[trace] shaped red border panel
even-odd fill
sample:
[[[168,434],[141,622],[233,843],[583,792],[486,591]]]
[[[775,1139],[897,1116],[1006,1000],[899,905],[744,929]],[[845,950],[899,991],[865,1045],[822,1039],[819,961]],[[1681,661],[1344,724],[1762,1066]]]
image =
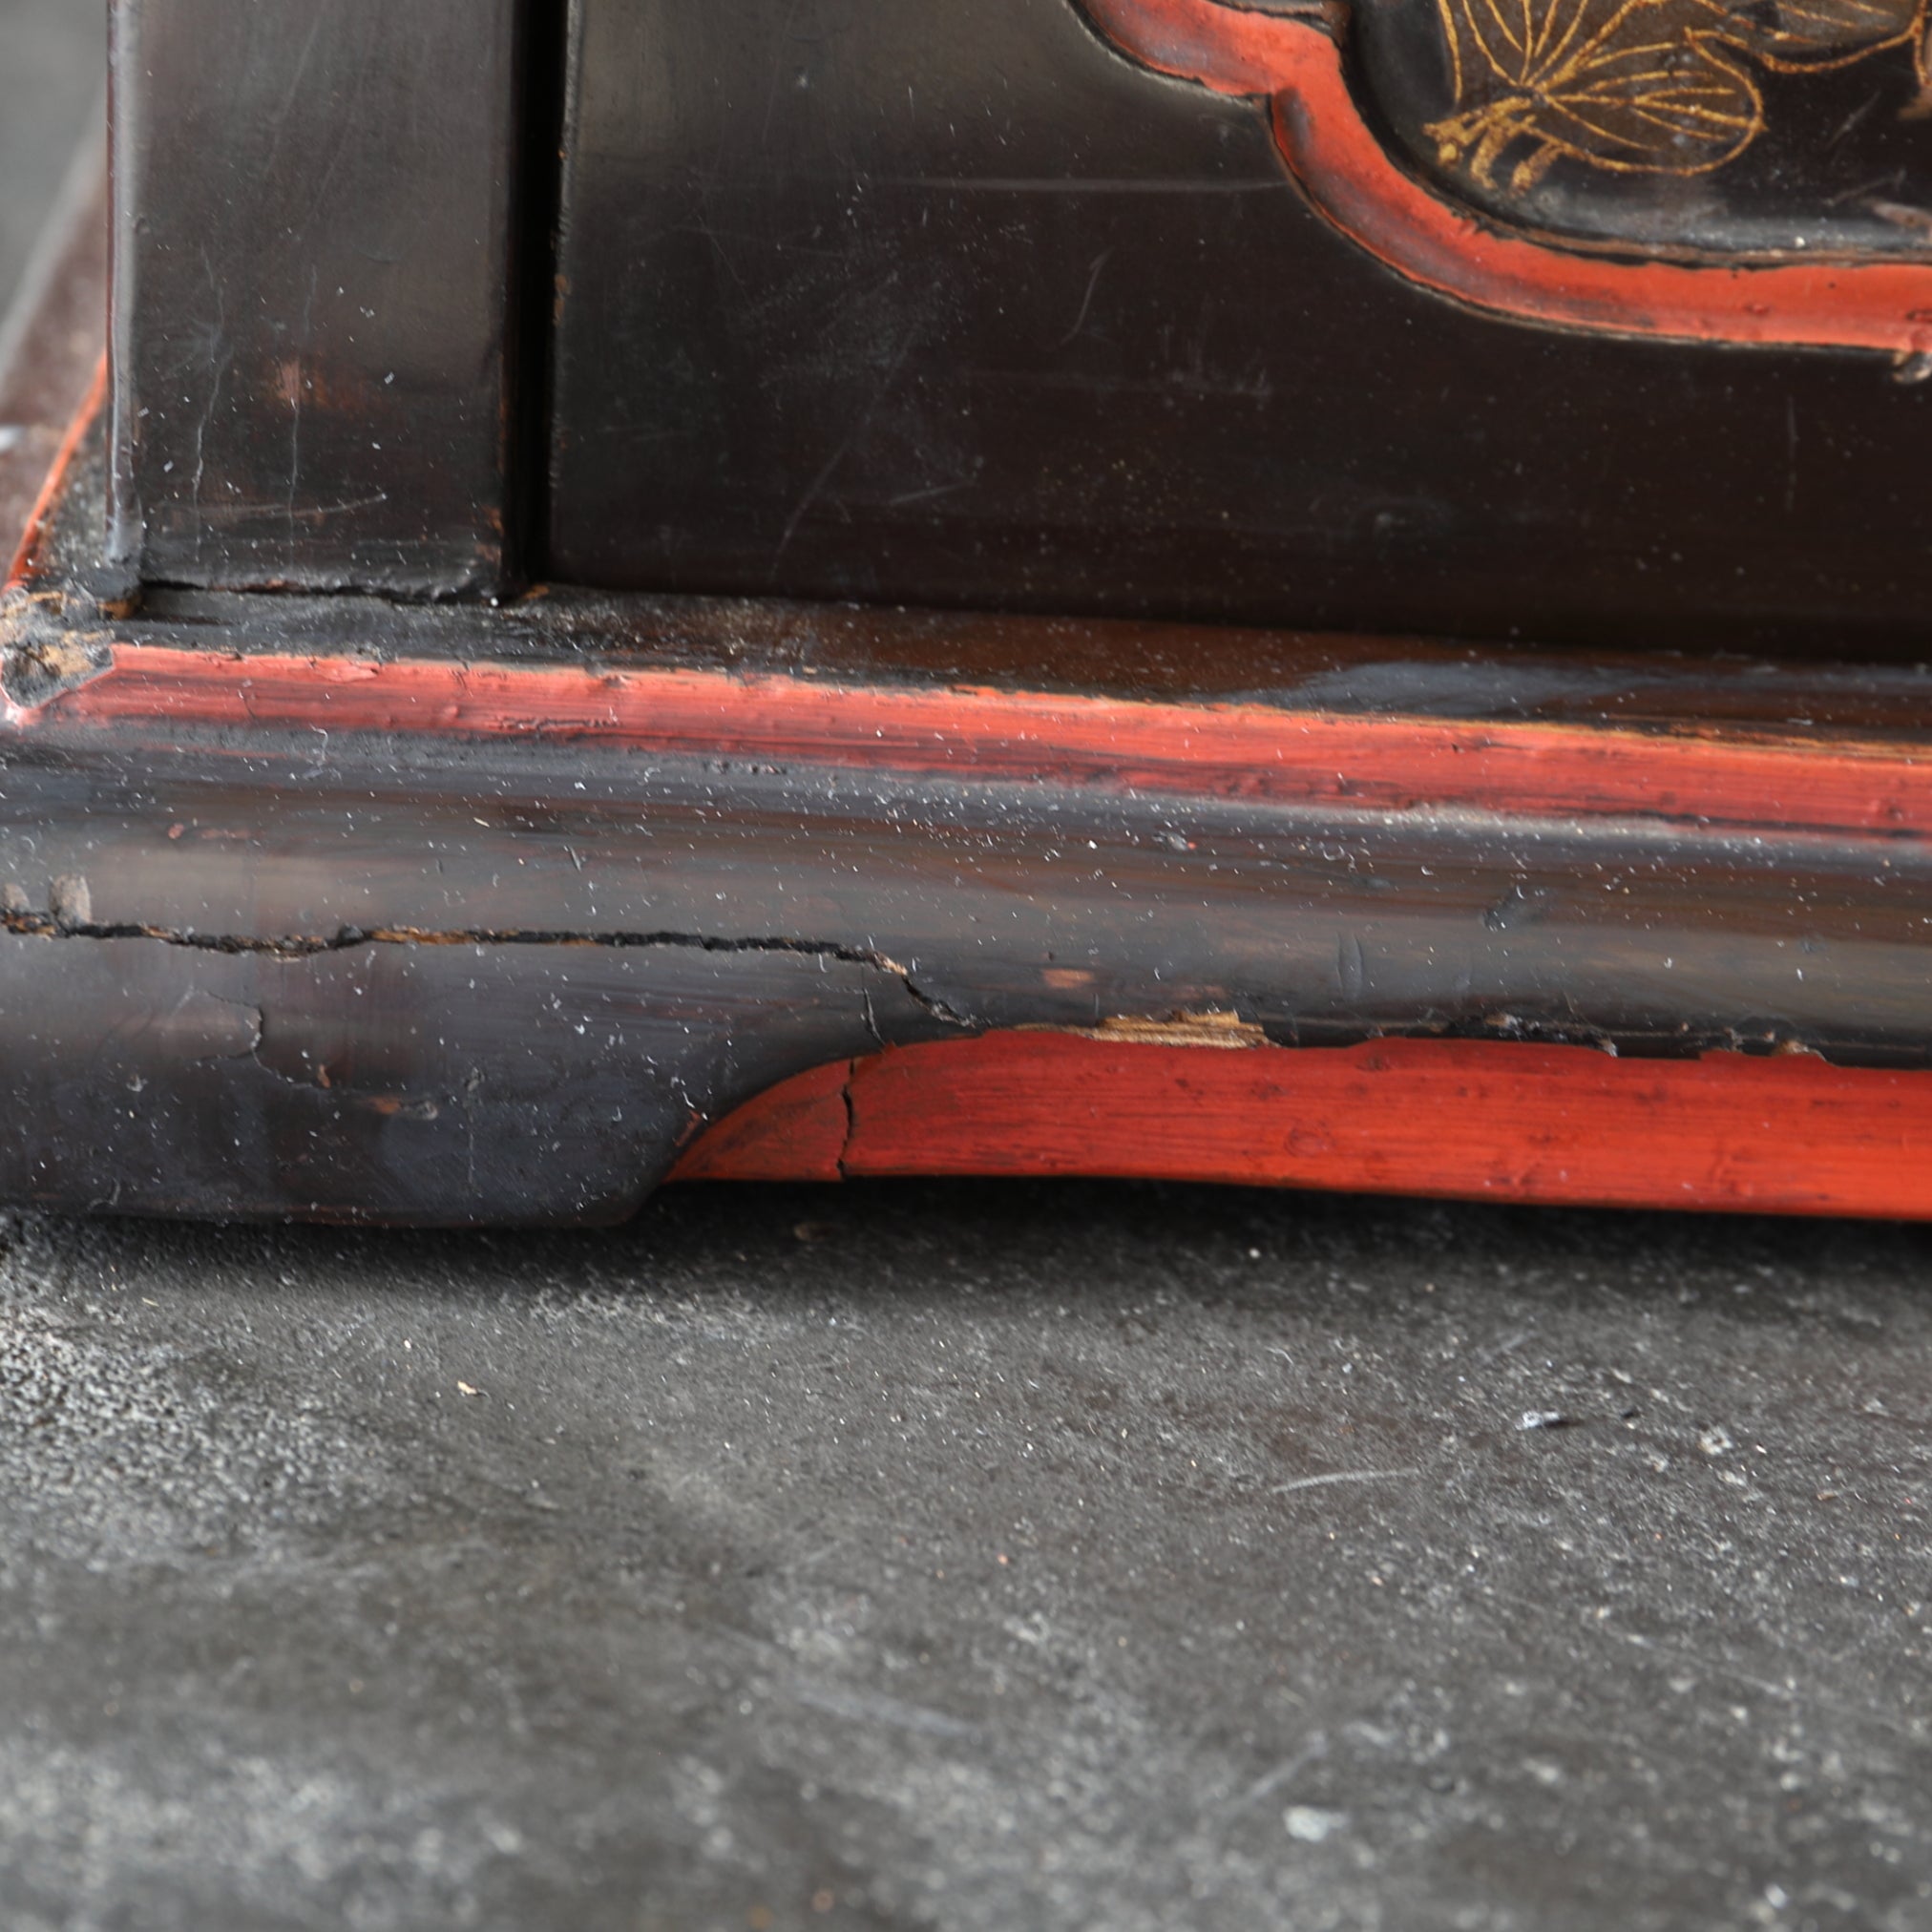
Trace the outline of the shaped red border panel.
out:
[[[1364,120],[1344,75],[1341,52],[1324,22],[1309,16],[1250,11],[1215,0],[1083,0],[1096,26],[1123,53],[1157,73],[1197,82],[1220,94],[1266,100],[1286,162],[1316,210],[1339,231],[1406,279],[1468,306],[1527,322],[1603,333],[1756,346],[1860,348],[1908,358],[1932,353],[1932,262],[1895,260],[1739,262],[1629,262],[1570,249],[1492,222],[1437,195],[1395,161]]]

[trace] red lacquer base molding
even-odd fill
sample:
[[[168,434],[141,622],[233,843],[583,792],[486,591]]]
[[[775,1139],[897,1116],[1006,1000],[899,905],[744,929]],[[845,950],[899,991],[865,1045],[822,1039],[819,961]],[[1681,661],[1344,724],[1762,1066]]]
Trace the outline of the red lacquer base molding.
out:
[[[1508,1042],[1389,1040],[1344,1048],[1220,1050],[1112,1041],[1039,1032],[915,1046],[819,1069],[781,1085],[710,1129],[685,1156],[674,1179],[793,1180],[956,1175],[1156,1178],[1553,1204],[1932,1218],[1932,1073],[1835,1067],[1812,1057],[1716,1054],[1693,1060],[1616,1059],[1589,1049]]]
[[[220,651],[116,641],[85,682],[31,709],[0,700],[0,725],[26,736],[53,726],[119,733],[130,743],[166,742],[184,729],[361,731],[484,741],[498,739],[1010,782],[1272,805],[1332,805],[1376,811],[1467,808],[1507,814],[1660,820],[1798,832],[1899,835],[1932,833],[1932,758],[1909,739],[1764,733],[1718,725],[1663,733],[1593,724],[1453,722],[1401,715],[1353,716],[1247,703],[1151,703],[1091,695],[962,687],[912,688],[681,668],[620,669]]]

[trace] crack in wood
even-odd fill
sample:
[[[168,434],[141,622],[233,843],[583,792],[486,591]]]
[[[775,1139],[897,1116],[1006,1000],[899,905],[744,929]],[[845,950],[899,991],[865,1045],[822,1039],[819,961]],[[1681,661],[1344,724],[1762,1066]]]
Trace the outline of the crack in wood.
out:
[[[780,954],[836,961],[876,971],[897,979],[914,1001],[946,1024],[970,1028],[977,1023],[918,986],[906,966],[879,952],[825,941],[803,940],[778,935],[724,936],[675,932],[582,932],[479,928],[430,930],[402,927],[341,927],[333,934],[244,935],[200,933],[133,922],[99,922],[6,906],[0,908],[0,930],[20,936],[52,939],[117,940],[139,939],[198,951],[230,955],[256,955],[294,959],[379,946],[531,946],[600,948],[619,950],[682,949],[711,954]],[[76,903],[71,889],[66,903]]]

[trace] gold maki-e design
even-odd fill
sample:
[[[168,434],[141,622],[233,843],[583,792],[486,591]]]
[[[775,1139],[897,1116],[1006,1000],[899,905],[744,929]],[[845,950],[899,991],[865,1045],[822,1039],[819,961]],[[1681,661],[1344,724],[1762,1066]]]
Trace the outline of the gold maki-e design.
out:
[[[1687,176],[1720,168],[1742,153],[1765,129],[1764,104],[1750,65],[1798,72],[1839,66],[1918,37],[1922,81],[1926,0],[1436,0],[1446,32],[1457,111],[1424,129],[1443,165],[1460,169],[1480,187],[1496,188],[1502,167],[1507,190],[1520,193],[1533,187],[1558,158],[1568,157],[1605,170]]]

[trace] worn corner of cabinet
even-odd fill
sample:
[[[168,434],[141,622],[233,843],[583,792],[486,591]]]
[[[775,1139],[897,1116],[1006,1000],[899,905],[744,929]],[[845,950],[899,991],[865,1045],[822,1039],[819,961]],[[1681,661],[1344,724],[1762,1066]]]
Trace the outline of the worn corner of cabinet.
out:
[[[64,606],[59,595],[14,588],[0,597],[0,691],[11,706],[30,711],[96,678],[113,666],[113,640],[107,633],[71,629],[63,620]]]

